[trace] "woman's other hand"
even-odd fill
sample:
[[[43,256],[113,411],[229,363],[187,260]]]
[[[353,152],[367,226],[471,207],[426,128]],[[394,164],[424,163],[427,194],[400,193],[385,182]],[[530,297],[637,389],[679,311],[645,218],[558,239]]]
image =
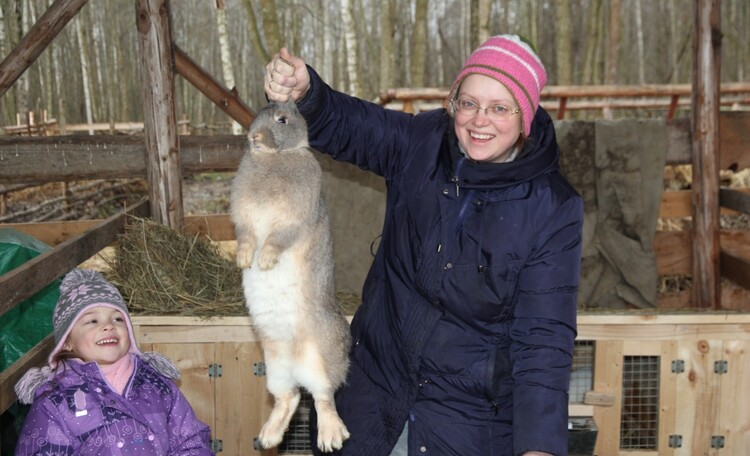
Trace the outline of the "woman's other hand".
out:
[[[284,102],[290,98],[295,102],[303,98],[309,89],[310,79],[305,62],[300,58],[290,53],[287,48],[282,47],[278,53],[274,55],[272,59],[266,66],[266,72],[264,80],[264,89],[269,100],[271,101]]]

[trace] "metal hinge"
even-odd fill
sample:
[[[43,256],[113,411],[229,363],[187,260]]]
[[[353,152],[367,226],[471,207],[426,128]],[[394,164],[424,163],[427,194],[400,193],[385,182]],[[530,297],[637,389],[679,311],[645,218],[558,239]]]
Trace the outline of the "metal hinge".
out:
[[[672,361],[671,368],[672,373],[683,373],[685,368],[684,366],[685,364],[684,360],[678,359]]]
[[[222,365],[218,364],[210,364],[208,367],[208,373],[209,377],[221,377],[222,375]]]
[[[718,374],[726,374],[728,371],[728,362],[724,360],[719,360],[721,361],[716,361],[714,365],[714,372]]]
[[[215,440],[211,440],[210,443],[210,448],[213,453],[218,453],[223,451],[223,441],[221,440],[217,439]]]
[[[255,376],[257,376],[261,377],[266,375],[266,366],[264,362],[257,362],[253,364],[253,372]]]
[[[682,436],[680,435],[670,435],[669,438],[669,447],[672,448],[681,448],[682,446]]]
[[[719,435],[717,436],[712,436],[711,439],[711,448],[718,449],[724,448],[725,440],[724,436]]]

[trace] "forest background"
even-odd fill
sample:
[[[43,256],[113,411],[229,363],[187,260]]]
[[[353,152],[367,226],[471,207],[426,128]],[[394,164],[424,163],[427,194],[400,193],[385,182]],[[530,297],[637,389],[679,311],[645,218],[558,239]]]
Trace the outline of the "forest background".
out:
[[[284,45],[311,64],[333,88],[371,100],[391,87],[448,87],[471,50],[491,34],[516,33],[533,43],[547,68],[550,85],[647,84],[682,84],[691,82],[694,4],[692,0],[301,0],[172,0],[170,4],[173,42],[229,89],[234,87],[243,101],[256,110],[265,103],[262,85],[265,64]],[[14,85],[0,100],[0,125],[13,125],[29,111],[74,123],[143,121],[134,0],[91,0]],[[744,0],[721,1],[721,82],[747,82],[750,71],[750,2]],[[205,132],[229,132],[230,119],[179,75],[175,80],[178,117]],[[0,0],[0,55],[6,56],[54,0]],[[242,133],[236,124],[233,133]]]

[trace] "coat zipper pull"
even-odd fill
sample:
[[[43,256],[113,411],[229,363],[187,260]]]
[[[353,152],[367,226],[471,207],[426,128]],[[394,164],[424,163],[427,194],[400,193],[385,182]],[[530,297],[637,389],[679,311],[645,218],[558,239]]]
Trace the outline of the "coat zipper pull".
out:
[[[459,183],[458,177],[456,176],[451,180],[454,182],[456,189],[456,195],[457,197],[460,196]]]

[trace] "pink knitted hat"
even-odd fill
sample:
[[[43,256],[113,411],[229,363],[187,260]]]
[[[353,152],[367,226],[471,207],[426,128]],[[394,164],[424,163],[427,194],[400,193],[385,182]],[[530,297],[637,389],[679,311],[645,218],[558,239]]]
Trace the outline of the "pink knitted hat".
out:
[[[507,87],[513,96],[521,111],[522,117],[522,125],[525,136],[529,136],[532,121],[539,103],[540,93],[547,80],[547,74],[541,61],[531,47],[516,35],[499,35],[490,38],[472,53],[463,66],[449,92],[449,99],[454,99],[461,84],[466,77],[472,74],[482,74],[497,80]]]

